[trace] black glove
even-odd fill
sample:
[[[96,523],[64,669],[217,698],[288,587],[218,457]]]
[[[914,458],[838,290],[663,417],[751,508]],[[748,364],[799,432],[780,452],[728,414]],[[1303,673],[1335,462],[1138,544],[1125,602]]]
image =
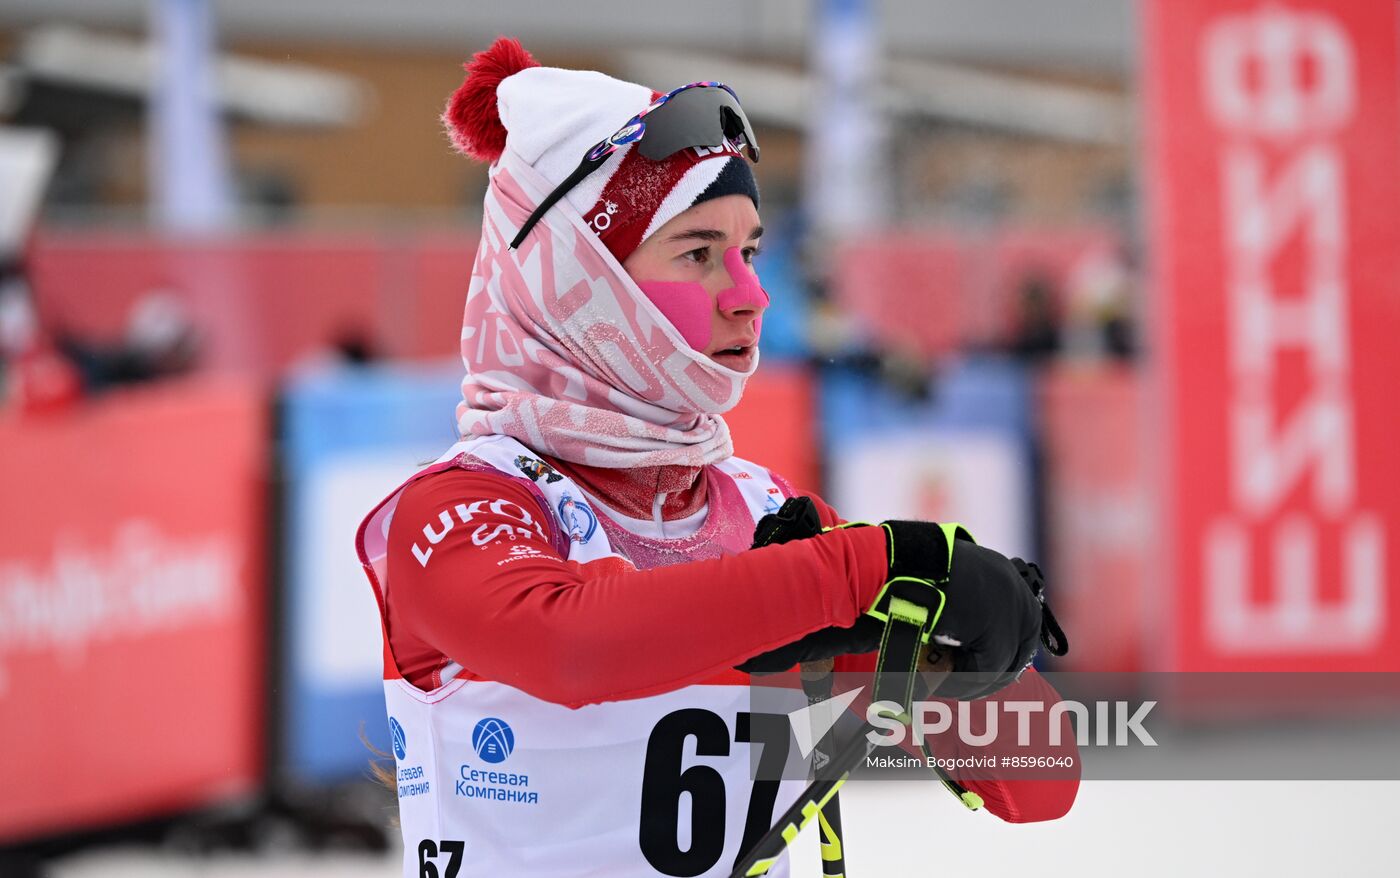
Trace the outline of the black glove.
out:
[[[1044,580],[1038,567],[977,545],[961,527],[951,532],[956,537],[951,565],[947,532],[940,524],[892,521],[883,523],[889,560],[888,582],[873,606],[852,627],[829,627],[744,661],[737,669],[750,673],[780,673],[800,662],[818,661],[841,655],[875,652],[880,647],[890,595],[894,592],[940,613],[929,638],[932,650],[953,653],[953,674],[939,688],[938,695],[965,700],[993,693],[1015,680],[1033,658],[1039,641],[1054,655],[1064,655],[1068,644],[1044,599]],[[821,532],[820,519],[809,497],[790,498],[777,513],[764,516],[756,527],[754,548],[813,536]]]
[[[884,521],[890,555],[889,584],[867,613],[883,618],[891,592],[924,606],[937,616],[928,638],[932,649],[952,652],[953,674],[938,688],[938,696],[966,700],[988,695],[1012,683],[1029,664],[1042,641],[1052,654],[1063,655],[1068,645],[1045,600],[1039,568],[976,544],[965,531],[922,522]]]
[[[1044,593],[1045,583],[1043,573],[1035,562],[1026,562],[1019,558],[1011,558],[1010,560],[1041,605],[1042,618],[1041,641],[1049,653],[1059,658],[1067,654],[1069,648],[1067,638],[1054,616],[1048,604]]]

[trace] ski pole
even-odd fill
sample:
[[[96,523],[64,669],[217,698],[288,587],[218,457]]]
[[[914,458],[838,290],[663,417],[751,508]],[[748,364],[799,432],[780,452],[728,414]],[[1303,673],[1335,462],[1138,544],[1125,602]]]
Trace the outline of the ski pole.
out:
[[[841,817],[839,795],[833,794],[829,801],[821,808],[818,817],[823,875],[827,878],[845,878],[845,848]],[[824,661],[805,663],[801,666],[800,677],[809,705],[815,705],[829,700],[833,694],[834,674],[834,660],[828,659]],[[834,746],[834,722],[828,728],[814,748],[813,757],[815,766],[820,769],[832,755]]]
[[[851,773],[878,745],[868,737],[877,728],[866,721],[854,737],[832,756],[823,768],[818,770],[815,778],[793,804],[780,815],[771,827],[735,865],[729,878],[749,878],[766,874],[804,827],[809,824],[836,795]]]

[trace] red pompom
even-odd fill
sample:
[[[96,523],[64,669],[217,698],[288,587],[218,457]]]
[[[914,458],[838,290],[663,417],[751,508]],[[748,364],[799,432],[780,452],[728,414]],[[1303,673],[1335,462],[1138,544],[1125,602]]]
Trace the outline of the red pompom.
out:
[[[497,88],[504,79],[524,69],[540,65],[514,38],[499,37],[487,50],[477,53],[464,66],[468,76],[451,97],[441,118],[454,147],[464,154],[485,162],[494,162],[504,151],[507,132],[499,117],[496,94]]]

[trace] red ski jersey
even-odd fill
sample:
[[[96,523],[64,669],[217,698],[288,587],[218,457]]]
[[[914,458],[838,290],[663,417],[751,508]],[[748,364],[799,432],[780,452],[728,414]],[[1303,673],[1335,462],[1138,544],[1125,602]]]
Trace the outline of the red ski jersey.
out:
[[[879,528],[843,529],[783,545],[732,554],[716,550],[715,541],[693,548],[697,560],[640,570],[616,556],[585,564],[565,560],[568,534],[558,533],[545,499],[530,481],[493,472],[452,468],[410,483],[399,499],[388,535],[387,561],[394,585],[385,597],[389,646],[404,679],[425,690],[440,685],[443,668],[461,666],[455,676],[503,682],[544,700],[572,707],[659,694],[704,681],[740,674],[732,668],[748,658],[829,626],[850,626],[875,599],[887,575],[885,536]],[[1058,818],[1068,811],[1078,789],[1078,775],[1071,779],[966,783],[999,818],[1017,823]],[[528,553],[511,540],[474,541],[466,528],[451,529],[433,547],[428,564],[413,552],[424,526],[436,527],[443,510],[487,500],[472,520],[475,534],[519,527],[519,517],[490,511],[495,500],[541,513],[532,517],[545,532]],[[1026,698],[1055,695],[1043,678],[1029,670],[1019,684]],[[873,670],[874,654],[838,659],[838,670]],[[831,507],[812,495],[827,527],[842,521]],[[1064,749],[1074,751],[1073,735],[1064,735]],[[775,478],[789,497],[792,487]]]

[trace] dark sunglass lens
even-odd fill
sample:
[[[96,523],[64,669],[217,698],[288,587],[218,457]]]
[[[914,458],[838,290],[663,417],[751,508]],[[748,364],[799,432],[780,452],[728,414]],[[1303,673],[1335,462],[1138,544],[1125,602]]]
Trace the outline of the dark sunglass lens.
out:
[[[739,120],[736,133],[741,132],[752,149],[751,157],[756,159],[757,147],[750,128],[736,100],[725,90],[720,88],[698,87],[680,92],[648,116],[648,131],[637,145],[643,156],[654,161],[660,161],[685,148],[722,145],[733,124],[727,116]]]
[[[745,117],[727,106],[721,108],[722,125],[725,136],[730,140],[745,147],[752,161],[757,162],[759,158],[759,149],[756,141]]]

